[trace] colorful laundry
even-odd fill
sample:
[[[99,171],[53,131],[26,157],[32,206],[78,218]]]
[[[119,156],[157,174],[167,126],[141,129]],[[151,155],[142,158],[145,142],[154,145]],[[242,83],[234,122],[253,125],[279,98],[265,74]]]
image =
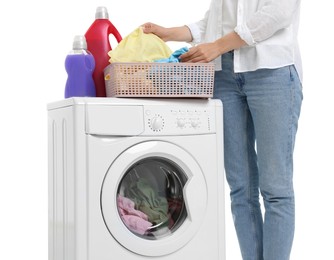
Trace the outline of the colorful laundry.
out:
[[[135,202],[135,208],[145,213],[148,217],[149,222],[156,224],[168,224],[168,203],[166,198],[158,195],[157,193],[151,186],[145,178],[138,178],[138,180],[130,185],[125,191],[125,196]]]
[[[127,198],[120,195],[118,195],[117,200],[117,204],[119,213],[125,225],[132,231],[137,233],[141,235],[144,235],[147,230],[152,226],[152,223],[148,221],[148,216],[144,213],[140,211],[135,209],[135,203],[131,200]]]
[[[183,47],[173,52],[170,57],[163,59],[159,59],[154,61],[154,62],[163,63],[176,63],[180,62],[180,58],[179,57],[183,54],[189,51],[189,48],[187,47]]]

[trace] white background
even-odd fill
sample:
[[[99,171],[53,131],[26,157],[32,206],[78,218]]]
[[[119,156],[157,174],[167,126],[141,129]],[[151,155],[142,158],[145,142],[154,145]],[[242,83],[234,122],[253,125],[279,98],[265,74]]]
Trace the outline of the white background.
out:
[[[67,76],[64,67],[65,56],[71,48],[74,35],[84,34],[94,19],[96,6],[107,6],[110,19],[124,37],[147,20],[166,26],[175,26],[199,20],[209,6],[209,0],[196,1],[190,0],[179,1],[175,0],[164,1],[154,0],[90,1],[86,0],[58,1],[40,0],[14,1],[0,1],[0,62],[1,66],[0,77],[1,96],[0,107],[0,146],[1,152],[0,175],[0,260],[22,259],[47,260],[47,103],[62,99]],[[316,1],[302,1],[302,7],[299,39],[304,63],[304,98],[295,151],[295,183],[297,215],[295,240],[291,260],[334,259],[333,241],[334,225],[333,201],[334,195],[333,183],[334,165],[334,138],[333,115],[334,110],[333,71],[333,31],[333,5],[331,1],[320,0]],[[226,209],[226,218],[227,260],[241,260],[228,205]],[[172,49],[185,45],[171,45]]]

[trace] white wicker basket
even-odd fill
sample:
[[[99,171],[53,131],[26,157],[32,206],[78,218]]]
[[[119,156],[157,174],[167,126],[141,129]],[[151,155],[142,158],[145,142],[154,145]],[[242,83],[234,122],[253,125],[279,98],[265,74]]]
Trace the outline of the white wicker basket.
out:
[[[209,98],[213,96],[214,74],[214,65],[211,63],[112,63],[105,68],[104,72],[107,97],[188,97]]]

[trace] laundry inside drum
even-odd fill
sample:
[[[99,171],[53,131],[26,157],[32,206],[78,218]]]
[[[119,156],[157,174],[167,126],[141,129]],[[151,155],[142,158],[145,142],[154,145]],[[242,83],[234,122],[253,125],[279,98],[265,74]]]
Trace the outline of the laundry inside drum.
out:
[[[145,239],[155,240],[170,235],[178,229],[184,222],[187,217],[187,211],[183,193],[183,189],[187,181],[187,177],[183,170],[175,163],[168,159],[160,157],[151,157],[140,160],[128,169],[124,175],[118,187],[117,194],[117,204],[119,215],[125,225],[132,233]]]

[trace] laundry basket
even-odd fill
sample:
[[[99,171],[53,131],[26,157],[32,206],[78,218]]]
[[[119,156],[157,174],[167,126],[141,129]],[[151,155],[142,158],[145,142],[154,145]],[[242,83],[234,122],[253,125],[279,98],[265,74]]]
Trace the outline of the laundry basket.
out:
[[[144,63],[112,63],[105,68],[104,72],[107,97],[188,97],[209,98],[213,96],[214,74],[214,64],[210,63]]]

